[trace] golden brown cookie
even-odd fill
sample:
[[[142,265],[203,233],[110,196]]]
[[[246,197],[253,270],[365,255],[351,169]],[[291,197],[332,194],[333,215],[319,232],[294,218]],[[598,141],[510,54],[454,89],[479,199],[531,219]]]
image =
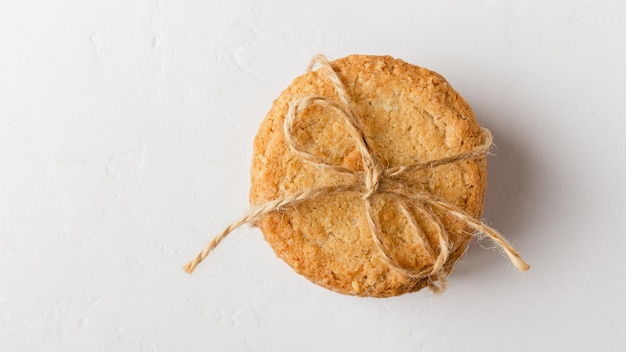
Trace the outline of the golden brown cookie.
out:
[[[336,71],[352,101],[353,109],[371,150],[384,166],[389,168],[442,158],[469,151],[483,142],[482,132],[468,104],[439,74],[388,56],[352,55],[332,62],[332,67]],[[443,278],[441,274],[418,279],[405,275],[389,265],[374,244],[361,193],[342,192],[322,196],[263,216],[256,223],[275,252],[296,271],[317,284],[344,294],[381,297],[397,295],[418,290]],[[255,139],[251,175],[250,203],[254,206],[297,191],[350,183],[349,177],[308,163],[295,155],[286,145],[283,125],[290,103],[307,95],[323,96],[338,102],[337,93],[327,74],[320,69],[301,75],[277,98],[260,127]],[[460,256],[464,253],[473,232],[465,223],[435,207],[412,208],[412,213],[427,239],[427,246],[421,242],[394,200],[381,194],[373,198],[374,218],[382,233],[382,244],[392,258],[403,267],[418,270],[432,266],[435,259],[424,246],[437,253],[440,249],[431,212],[447,231],[450,254],[442,272],[448,274]],[[486,183],[486,161],[483,157],[459,161],[422,170],[405,175],[401,181],[405,187],[429,192],[434,196],[458,207],[473,217],[481,217]],[[363,170],[361,153],[336,110],[311,105],[294,126],[293,135],[308,151],[327,162],[357,171]]]

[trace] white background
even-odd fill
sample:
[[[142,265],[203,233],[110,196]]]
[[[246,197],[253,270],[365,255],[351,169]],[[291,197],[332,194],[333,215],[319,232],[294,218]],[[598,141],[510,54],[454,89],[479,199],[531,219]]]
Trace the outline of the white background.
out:
[[[318,351],[331,350],[426,351],[626,351],[625,179],[626,175],[626,64],[626,3],[619,1],[379,1],[375,2],[289,1],[274,5],[258,1],[3,1],[0,5],[0,351]],[[339,295],[306,281],[275,256],[258,230],[244,228],[231,235],[192,276],[180,269],[211,237],[247,210],[248,175],[253,138],[274,97],[305,69],[311,56],[320,51],[335,59],[352,53],[389,54],[442,73],[471,104],[480,122],[495,133],[495,156],[490,157],[485,220],[502,231],[533,266],[530,272],[521,275],[487,240],[473,244],[452,275],[448,291],[439,297],[425,291],[388,299],[368,299]]]

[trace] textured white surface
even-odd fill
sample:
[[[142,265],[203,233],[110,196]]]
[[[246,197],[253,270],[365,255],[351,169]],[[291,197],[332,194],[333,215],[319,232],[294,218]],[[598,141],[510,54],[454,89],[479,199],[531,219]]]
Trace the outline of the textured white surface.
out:
[[[623,112],[626,95],[626,3],[619,1],[475,1],[287,2],[274,5],[252,1],[67,1],[3,1],[0,5],[0,339],[0,351],[205,351],[228,350],[282,351],[362,350],[399,351],[626,351],[625,229],[626,119]],[[305,68],[311,55],[320,52],[336,58],[352,53],[389,54],[442,73],[472,105],[480,122],[494,132],[497,147],[489,161],[489,182],[485,217],[511,240],[532,265],[531,272],[519,275],[501,254],[474,243],[451,277],[449,290],[440,297],[425,291],[390,299],[365,299],[339,295],[309,283],[276,258],[258,230],[244,229],[235,233],[190,277],[180,269],[213,235],[247,210],[248,173],[253,137],[272,100]]]

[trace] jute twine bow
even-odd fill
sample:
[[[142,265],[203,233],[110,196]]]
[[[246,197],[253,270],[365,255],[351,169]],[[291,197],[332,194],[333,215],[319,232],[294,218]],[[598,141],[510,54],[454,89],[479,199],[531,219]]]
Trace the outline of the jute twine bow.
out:
[[[309,72],[318,64],[332,83],[339,97],[339,103],[323,96],[304,96],[291,104],[284,121],[284,133],[286,142],[292,152],[304,161],[330,172],[335,172],[349,175],[354,180],[351,184],[304,190],[282,196],[254,207],[240,219],[226,227],[220,234],[213,238],[203,250],[183,268],[187,273],[191,273],[227,235],[240,226],[257,220],[265,215],[302,202],[323,196],[345,192],[357,192],[365,203],[366,214],[374,244],[385,262],[393,269],[411,278],[418,279],[432,277],[428,285],[435,291],[443,290],[445,283],[444,267],[450,252],[450,245],[447,233],[439,218],[433,213],[432,209],[438,209],[460,220],[475,231],[474,236],[483,234],[492,239],[504,252],[519,271],[527,271],[530,267],[499,232],[468,214],[458,207],[440,199],[428,192],[417,190],[407,186],[400,180],[403,175],[421,170],[470,159],[480,158],[486,153],[493,141],[490,131],[483,128],[483,143],[468,151],[444,158],[401,166],[385,168],[372,152],[356,117],[351,100],[341,80],[328,61],[323,55],[316,55],[308,68]],[[363,171],[356,171],[329,163],[319,157],[308,152],[293,136],[294,124],[302,111],[313,105],[335,110],[345,123],[361,154],[363,163]],[[382,243],[383,233],[375,221],[372,201],[375,196],[385,196],[393,198],[414,232],[419,243],[434,262],[419,271],[402,266],[392,257]],[[411,209],[420,213],[434,226],[438,240],[439,252],[436,256]]]

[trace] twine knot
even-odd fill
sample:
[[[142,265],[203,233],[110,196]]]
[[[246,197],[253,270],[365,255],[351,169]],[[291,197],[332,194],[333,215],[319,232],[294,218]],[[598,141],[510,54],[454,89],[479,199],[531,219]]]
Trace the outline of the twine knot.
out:
[[[365,164],[364,183],[366,191],[361,198],[364,200],[369,200],[378,190],[384,173],[382,165],[377,161],[373,158],[373,165]]]
[[[252,209],[238,221],[228,226],[217,236],[191,261],[183,269],[190,274],[228,234],[241,225],[254,221],[268,213],[325,195],[343,192],[359,192],[365,204],[366,214],[373,241],[383,260],[393,269],[409,277],[418,279],[429,277],[429,287],[439,293],[445,286],[445,274],[443,269],[449,255],[450,245],[446,230],[432,209],[438,209],[462,221],[479,234],[486,234],[502,249],[519,271],[527,271],[529,266],[512,246],[497,231],[471,216],[456,206],[442,200],[427,192],[413,189],[400,182],[400,177],[406,174],[424,169],[484,156],[492,142],[491,132],[483,128],[483,143],[466,152],[435,160],[388,168],[384,167],[373,153],[367,141],[356,117],[351,100],[341,80],[325,57],[317,54],[312,60],[309,71],[317,64],[327,73],[326,77],[332,82],[339,98],[339,102],[321,96],[304,96],[290,104],[283,126],[286,143],[294,154],[304,161],[329,171],[347,174],[355,176],[355,184],[334,186],[298,191],[267,202]],[[322,158],[308,152],[294,137],[294,125],[301,112],[312,105],[334,110],[341,116],[350,135],[355,141],[362,157],[363,171],[357,171],[333,164]],[[390,197],[396,201],[401,212],[416,235],[416,238],[433,262],[419,270],[404,267],[392,257],[382,243],[383,234],[374,219],[373,198],[379,195]],[[412,211],[421,213],[428,222],[433,225],[438,239],[438,254],[432,249]]]

